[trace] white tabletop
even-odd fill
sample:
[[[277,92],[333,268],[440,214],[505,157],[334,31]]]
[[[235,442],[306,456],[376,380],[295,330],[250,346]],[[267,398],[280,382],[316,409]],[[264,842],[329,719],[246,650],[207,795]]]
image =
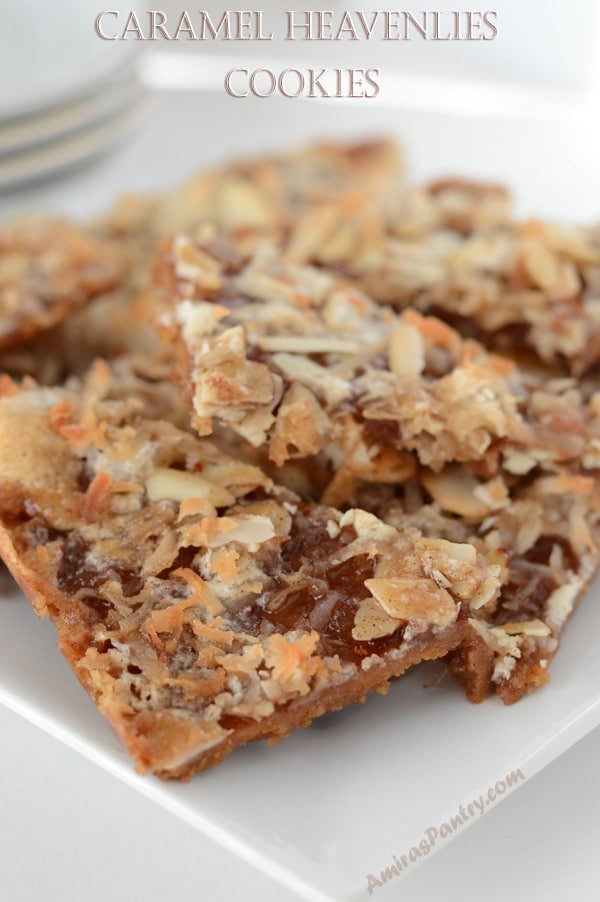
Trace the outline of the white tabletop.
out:
[[[130,902],[186,902],[190,900],[275,902],[296,897],[211,842],[190,827],[12,712],[0,707],[3,765],[0,771],[1,814],[0,819],[0,898],[12,902],[59,900],[63,902]],[[600,794],[600,732],[598,728],[398,884],[397,898],[411,902],[482,900],[489,902],[523,902],[534,897],[549,902],[592,899],[597,879],[597,801]]]

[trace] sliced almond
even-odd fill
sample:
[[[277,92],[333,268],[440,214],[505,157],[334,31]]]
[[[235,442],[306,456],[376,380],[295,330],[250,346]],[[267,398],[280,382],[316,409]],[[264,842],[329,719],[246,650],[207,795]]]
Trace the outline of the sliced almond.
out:
[[[365,585],[390,617],[410,622],[412,625],[424,628],[428,626],[447,626],[455,621],[458,611],[451,595],[444,589],[437,586],[433,580],[403,577],[366,579]]]
[[[218,199],[218,221],[225,226],[267,226],[273,222],[275,212],[270,206],[258,187],[248,180],[240,178],[236,179],[232,177],[223,181]]]
[[[537,462],[535,458],[525,452],[514,449],[508,449],[503,456],[503,467],[510,473],[516,475],[523,475],[529,472],[532,468],[536,466]]]
[[[238,522],[247,522],[250,517],[261,519],[261,523],[259,526],[259,533],[262,534],[262,519],[267,517],[271,522],[274,530],[273,535],[267,535],[267,539],[277,535],[286,537],[289,535],[292,525],[292,514],[285,505],[271,499],[264,499],[259,501],[254,501],[244,505],[243,511]],[[270,532],[265,523],[265,535]],[[237,516],[234,509],[231,514]]]
[[[219,263],[212,257],[207,254],[188,239],[181,235],[177,235],[173,242],[172,253],[175,273],[178,278],[189,281],[209,290],[217,290],[221,284]]]
[[[303,458],[319,452],[325,444],[331,428],[329,420],[312,392],[299,383],[293,383],[284,396],[278,410],[275,425],[271,435],[269,446],[269,458],[280,466],[292,457],[299,456]]]
[[[358,220],[352,218],[342,222],[338,221],[336,229],[324,241],[319,249],[318,258],[325,262],[333,262],[337,260],[346,260],[359,253],[359,236],[356,224]]]
[[[186,342],[191,343],[203,336],[213,332],[217,323],[227,312],[226,308],[217,304],[202,302],[196,302],[186,299],[179,303],[177,307],[177,319],[181,327],[183,337]]]
[[[428,470],[422,470],[422,483],[432,497],[443,509],[471,519],[478,520],[482,519],[491,512],[489,506],[474,494],[480,484],[476,477],[463,467],[457,466],[449,466],[438,473]]]
[[[339,524],[335,520],[331,519],[327,521],[326,527],[328,535],[331,539],[335,539],[339,535],[341,530]]]
[[[389,635],[396,631],[403,621],[389,616],[375,599],[371,597],[362,600],[355,616],[354,626],[352,630],[352,637],[359,641],[367,641]]]
[[[398,377],[415,377],[421,374],[425,365],[425,347],[422,335],[416,327],[410,324],[402,323],[393,330],[390,337],[388,354],[391,371]]]
[[[536,491],[546,494],[557,494],[572,493],[585,495],[589,495],[593,490],[596,484],[594,477],[588,477],[574,473],[564,473],[553,476],[546,476],[539,479],[535,482]]]
[[[329,353],[336,354],[358,354],[360,350],[360,343],[332,337],[281,335],[275,336],[264,336],[256,339],[256,345],[263,350],[271,352],[281,352],[307,354]]]
[[[375,537],[383,541],[387,538],[393,540],[398,536],[395,528],[384,523],[375,515],[359,509],[350,509],[341,516],[339,524],[341,528],[352,526],[360,538]]]
[[[494,628],[502,630],[509,635],[548,636],[551,632],[550,626],[538,619],[530,621],[516,622],[509,622],[502,624]]]
[[[214,548],[233,542],[238,542],[247,546],[250,551],[256,551],[259,545],[275,536],[275,528],[270,517],[259,515],[239,515],[234,518],[221,518],[222,528],[214,530],[207,541],[207,547]]]
[[[290,381],[297,380],[307,386],[318,398],[323,399],[329,404],[333,406],[340,404],[349,396],[351,389],[349,382],[330,373],[328,369],[305,357],[287,353],[275,353],[272,359],[274,364]]]
[[[510,500],[507,487],[501,476],[498,476],[486,483],[482,483],[474,488],[474,494],[475,498],[484,504],[492,511],[499,510],[507,506]]]
[[[469,608],[473,610],[478,610],[482,608],[498,595],[505,569],[498,565],[495,565],[490,568],[492,572],[489,576],[484,579],[477,589],[475,593],[469,592],[467,597]]]
[[[551,291],[560,280],[560,261],[557,255],[548,249],[539,239],[529,235],[523,242],[522,249],[522,263],[533,283],[545,291]]]
[[[477,552],[474,546],[468,543],[456,543],[444,539],[430,538],[420,538],[417,542],[418,548],[424,550],[440,554],[446,555],[457,560],[473,564],[477,562]]]
[[[210,481],[199,474],[167,468],[156,468],[146,481],[146,488],[149,500],[155,502],[162,500],[181,502],[191,498],[204,499],[216,507],[224,507],[235,503],[235,498],[226,487]]]
[[[269,478],[257,467],[238,460],[227,460],[212,464],[207,464],[203,469],[203,475],[210,481],[222,485],[239,487],[258,486],[267,486],[270,482]]]

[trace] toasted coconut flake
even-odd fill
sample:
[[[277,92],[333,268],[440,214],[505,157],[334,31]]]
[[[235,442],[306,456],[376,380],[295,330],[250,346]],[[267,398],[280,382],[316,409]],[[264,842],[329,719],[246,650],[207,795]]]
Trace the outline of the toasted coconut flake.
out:
[[[546,602],[545,615],[548,624],[552,630],[556,633],[560,632],[569,616],[572,612],[576,599],[582,588],[580,580],[572,579],[571,581],[559,587],[553,591]]]

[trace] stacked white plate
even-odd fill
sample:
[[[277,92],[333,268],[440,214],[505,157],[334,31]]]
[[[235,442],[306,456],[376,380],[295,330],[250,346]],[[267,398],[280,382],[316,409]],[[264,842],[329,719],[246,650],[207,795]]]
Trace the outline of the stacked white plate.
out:
[[[121,137],[138,105],[142,92],[136,73],[139,46],[134,43],[103,41],[95,32],[94,24],[100,8],[96,0],[55,0],[50,4],[40,4],[38,0],[0,0],[0,191],[63,171],[94,157],[110,147]],[[117,10],[126,4],[112,2],[111,8]]]

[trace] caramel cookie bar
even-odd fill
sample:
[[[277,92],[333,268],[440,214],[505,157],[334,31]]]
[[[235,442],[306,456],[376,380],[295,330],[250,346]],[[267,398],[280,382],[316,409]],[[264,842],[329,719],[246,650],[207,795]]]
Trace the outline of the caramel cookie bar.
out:
[[[202,434],[210,434],[214,420],[258,447],[268,442],[269,457],[278,467],[293,459],[326,457],[331,480],[325,499],[336,506],[344,505],[355,480],[399,484],[412,477],[418,464],[436,472],[453,463],[477,464],[485,475],[520,466],[512,458],[529,449],[535,460],[578,461],[583,451],[588,422],[578,423],[574,433],[569,424],[579,416],[551,387],[543,391],[510,360],[487,352],[478,342],[464,339],[440,320],[409,310],[400,315],[371,301],[351,284],[312,267],[299,267],[265,250],[249,260],[220,255],[209,240],[193,242],[178,235],[168,245],[156,275],[172,302],[172,314],[163,322],[176,333],[179,344],[178,377],[192,401],[195,427]]]
[[[521,455],[512,459],[517,473],[500,473],[490,480],[455,464],[436,475],[424,468],[402,487],[363,485],[348,502],[361,505],[398,528],[417,528],[422,534],[473,545],[484,554],[500,548],[507,552],[507,577],[498,596],[491,603],[471,612],[468,619],[469,629],[460,647],[451,652],[448,659],[450,670],[461,683],[471,701],[481,701],[489,691],[495,691],[509,704],[548,680],[550,662],[558,649],[560,638],[579,600],[584,596],[600,562],[600,486],[597,467],[579,472],[550,463],[547,468]]]
[[[0,350],[13,347],[56,324],[72,311],[81,307],[94,298],[115,288],[121,281],[122,271],[102,242],[96,240],[84,230],[62,220],[31,220],[0,227]]]
[[[253,246],[256,236],[261,234],[280,241],[312,210],[327,210],[342,199],[368,197],[371,204],[388,206],[402,182],[402,162],[399,146],[391,140],[374,140],[355,144],[315,143],[298,151],[232,161],[222,167],[201,172],[177,188],[156,196],[124,196],[97,226],[102,234],[154,250],[158,240],[171,231],[191,231],[206,222],[215,223],[243,246]]]
[[[250,253],[263,243],[281,246],[302,225],[304,218],[317,211],[336,210],[340,200],[359,206],[367,198],[377,209],[386,207],[399,192],[402,181],[402,159],[398,144],[389,140],[374,140],[355,144],[315,143],[293,152],[232,161],[221,167],[201,172],[181,185],[157,196],[123,196],[106,216],[94,225],[98,236],[111,245],[122,258],[128,277],[130,297],[135,299],[136,308],[131,315],[118,299],[106,303],[102,318],[96,316],[93,332],[99,338],[102,356],[114,356],[115,332],[102,324],[114,321],[113,308],[124,322],[120,332],[130,336],[132,351],[140,351],[140,340],[148,347],[152,344],[151,314],[158,298],[148,291],[149,273],[162,239],[173,231],[194,231],[207,223],[215,224],[236,250]]]
[[[147,289],[149,272],[162,238],[174,231],[193,232],[206,223],[215,224],[237,250],[249,253],[265,241],[280,246],[300,227],[305,217],[315,211],[337,210],[337,204],[343,199],[358,205],[366,198],[378,208],[388,206],[402,185],[402,162],[399,146],[390,140],[374,140],[357,144],[316,143],[293,152],[232,161],[221,167],[201,172],[181,185],[156,196],[126,195],[117,202],[107,215],[93,224],[97,235],[112,246],[123,259],[129,280],[131,297],[137,297]]]
[[[178,376],[192,396],[196,428],[209,433],[213,417],[259,447],[267,440],[271,459],[283,466],[282,477],[289,485],[289,463],[322,481],[323,499],[341,508],[358,506],[397,526],[416,528],[435,536],[467,542],[484,551],[503,550],[508,554],[508,577],[496,599],[470,616],[464,642],[449,655],[450,667],[475,702],[494,689],[509,703],[544,682],[562,630],[598,566],[600,394],[581,390],[573,378],[542,380],[522,373],[512,361],[491,354],[438,320],[407,310],[401,317],[380,308],[350,286],[313,268],[295,266],[271,254],[224,265],[200,243],[176,237],[167,250],[159,276],[176,303],[171,321],[177,328],[182,356]],[[330,480],[322,478],[322,457],[328,458]]]
[[[597,229],[561,226],[537,220],[518,221],[511,213],[510,195],[498,186],[448,179],[406,192],[391,214],[366,198],[354,204],[350,215],[341,202],[338,212],[316,210],[299,226],[288,242],[287,255],[297,262],[311,262],[344,273],[376,300],[399,307],[411,306],[423,312],[432,312],[458,325],[461,332],[473,334],[487,344],[520,354],[528,348],[543,361],[579,374],[600,362],[600,234]]]
[[[174,229],[192,230],[209,221],[218,223],[236,245],[248,251],[264,240],[280,245],[310,211],[334,205],[343,197],[368,197],[375,203],[387,204],[402,180],[402,165],[399,147],[391,141],[375,140],[358,144],[317,143],[299,151],[232,162],[220,168],[207,171],[158,196],[124,196],[103,216],[80,230],[65,223],[44,223],[6,234],[4,245],[20,243],[27,246],[26,257],[2,261],[3,239],[0,232],[0,311],[2,315],[3,268],[10,277],[5,301],[21,324],[10,341],[18,347],[0,356],[0,370],[20,377],[27,374],[52,385],[70,374],[83,374],[95,357],[113,358],[127,352],[152,354],[157,351],[156,333],[152,325],[157,297],[148,291],[149,274],[162,237]],[[91,269],[82,269],[85,248],[96,248],[120,274],[118,289],[107,293],[84,310],[74,310],[77,290],[89,286],[83,279],[92,275]],[[37,316],[45,329],[62,318],[67,309],[70,317],[23,347],[23,341],[38,331]],[[29,295],[38,303],[39,311],[23,303]],[[52,294],[59,283],[48,278],[62,279],[60,296]],[[40,262],[43,251],[48,262],[44,271]],[[46,294],[53,299],[50,316]],[[116,286],[104,283],[102,290]],[[0,351],[4,348],[0,329]]]
[[[73,379],[65,388],[18,387],[4,377],[0,402],[0,552],[37,612],[56,624],[61,652],[140,768],[163,777],[183,777],[217,763],[236,746],[261,737],[279,738],[324,712],[364,698],[370,690],[384,691],[390,680],[418,661],[442,656],[462,642],[470,612],[493,602],[505,577],[505,555],[497,550],[483,555],[472,544],[427,537],[414,527],[400,530],[361,510],[341,511],[307,502],[273,484],[264,473],[176,424],[182,411],[173,386],[165,381],[157,365],[127,360],[113,366],[97,363],[82,384]]]

